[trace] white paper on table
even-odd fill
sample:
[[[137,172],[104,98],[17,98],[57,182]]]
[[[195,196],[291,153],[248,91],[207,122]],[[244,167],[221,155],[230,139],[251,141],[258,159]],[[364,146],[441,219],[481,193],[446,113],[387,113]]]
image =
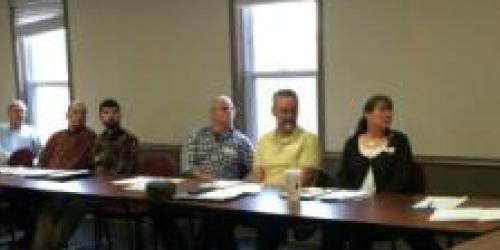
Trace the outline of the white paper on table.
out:
[[[218,190],[210,191],[205,193],[199,194],[180,193],[175,195],[175,199],[182,200],[195,200],[216,201],[224,201],[230,199],[236,198],[244,194],[243,192],[237,190],[231,189],[220,189]]]
[[[372,195],[368,192],[357,190],[335,190],[318,197],[322,200],[340,200],[338,201],[347,200],[358,200],[365,199],[371,196]]]
[[[63,172],[63,170],[45,169],[33,167],[7,167],[5,166],[0,168],[0,173],[3,174],[8,175],[12,175],[26,177],[42,177],[47,176],[51,174],[54,174]]]
[[[251,194],[260,192],[262,189],[262,185],[255,183],[242,183],[224,188],[218,189],[200,194],[194,194],[196,195],[185,193],[181,193],[176,195],[175,199],[201,200],[210,201],[223,201],[236,198],[245,194]]]
[[[455,208],[453,209],[438,209],[433,212],[429,219],[431,221],[474,221],[478,220],[482,212],[482,208]]]
[[[259,183],[242,183],[229,188],[242,192],[246,194],[255,194],[261,192],[263,188],[263,185]]]
[[[483,208],[480,216],[478,220],[481,221],[495,221],[500,220],[500,208]]]
[[[500,208],[455,208],[453,209],[441,209],[435,210],[429,219],[431,221],[489,221],[500,220]]]
[[[300,194],[299,194],[301,199],[314,199],[326,194],[327,193],[327,189],[322,188],[318,187],[304,187],[300,189]],[[280,196],[284,198],[288,197],[288,193],[286,192],[280,192]]]
[[[126,178],[118,180],[113,181],[111,182],[115,185],[124,186],[124,190],[131,191],[144,192],[146,189],[147,184],[154,181],[170,181],[174,183],[179,183],[183,181],[185,179],[179,178],[170,178],[162,177],[142,176],[138,176],[136,177]]]
[[[421,201],[413,205],[414,210],[415,209],[452,209],[457,207],[469,199],[468,198],[467,196],[458,197],[444,196],[429,196],[427,197]]]
[[[232,188],[227,188],[225,189],[221,189],[208,192],[198,195],[197,199],[208,200],[221,201],[236,198],[244,194],[243,190]]]
[[[237,185],[242,184],[242,181],[238,180],[216,180],[214,181],[200,184],[200,188],[208,188],[221,189],[231,187]]]

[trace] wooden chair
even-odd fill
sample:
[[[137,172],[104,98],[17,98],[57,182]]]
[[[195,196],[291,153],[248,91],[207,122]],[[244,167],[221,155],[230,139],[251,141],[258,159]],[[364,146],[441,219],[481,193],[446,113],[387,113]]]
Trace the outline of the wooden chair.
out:
[[[95,217],[95,249],[99,250],[104,236],[108,244],[106,249],[112,249],[112,242],[109,230],[109,220],[127,220],[128,249],[143,249],[142,232],[141,228],[144,220],[149,216],[149,209],[148,204],[132,202],[107,202],[103,204],[102,203],[92,209],[92,213]],[[161,176],[165,177],[170,176],[174,173],[173,162],[172,158],[166,153],[162,152],[151,152],[145,154],[142,160],[136,168],[136,175],[155,176]],[[156,238],[154,238],[155,248],[157,244]]]

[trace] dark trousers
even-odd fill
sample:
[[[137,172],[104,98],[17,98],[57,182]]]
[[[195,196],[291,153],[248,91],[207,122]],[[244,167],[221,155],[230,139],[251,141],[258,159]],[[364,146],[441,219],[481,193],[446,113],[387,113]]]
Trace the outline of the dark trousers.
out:
[[[44,197],[32,193],[28,191],[16,190],[8,190],[5,194],[9,203],[10,210],[10,214],[15,225],[25,233],[20,243],[20,247],[30,247],[33,241],[35,229],[36,221],[39,209],[44,198]]]
[[[43,204],[39,213],[35,235],[32,250],[60,250],[64,248],[67,242],[79,225],[83,218],[87,209],[86,203],[83,200],[74,198],[75,199],[47,199]]]
[[[256,249],[259,250],[275,250],[279,248],[279,246],[285,244],[287,240],[288,226],[283,224],[279,221],[268,218],[269,219],[257,219],[255,226],[257,230],[257,234]]]
[[[239,249],[235,239],[234,230],[234,223],[231,219],[220,216],[210,216],[202,219],[201,223],[200,228],[197,234],[197,238],[195,248],[197,250],[234,250]]]
[[[167,249],[184,250],[190,247],[197,250],[210,250],[214,249],[225,250],[235,250],[238,248],[234,235],[234,223],[230,220],[226,218],[215,216],[208,216],[202,219],[199,228],[195,234],[194,239],[190,239],[193,244],[188,244],[188,238],[185,233],[178,224],[178,220],[184,216],[180,212],[161,204],[150,204],[151,215],[155,232],[160,238],[162,243]]]
[[[323,227],[323,233],[321,243],[321,250],[345,250],[348,242],[349,250],[369,250],[373,248],[373,242],[378,241],[388,241],[402,239],[414,250],[438,250],[442,249],[434,238],[431,233],[419,232],[401,232],[384,230],[376,228],[370,228],[361,226],[347,225],[329,225]]]
[[[179,215],[175,210],[161,204],[151,203],[150,206],[150,212],[154,230],[155,236],[159,238],[166,249],[173,250],[183,250],[188,249],[187,238],[184,233],[179,226],[177,222]]]

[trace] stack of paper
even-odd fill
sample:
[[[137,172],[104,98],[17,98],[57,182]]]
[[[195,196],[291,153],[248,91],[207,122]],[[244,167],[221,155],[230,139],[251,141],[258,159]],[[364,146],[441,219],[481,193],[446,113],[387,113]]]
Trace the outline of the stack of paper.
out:
[[[429,196],[414,205],[413,206],[414,209],[450,209],[455,208],[462,204],[463,203],[468,200],[468,197],[464,196],[460,197],[456,197],[436,196]]]
[[[453,209],[439,209],[434,212],[431,216],[429,220],[432,221],[487,221],[500,220],[500,208],[455,208]]]
[[[243,194],[248,194],[259,193],[262,189],[262,185],[255,183],[247,183],[236,180],[217,180],[215,181],[201,184],[200,188],[211,190],[200,194],[195,194],[181,193],[175,196],[179,199],[191,199],[214,200],[225,200],[237,197]],[[185,179],[179,178],[152,177],[146,176],[136,176],[138,177],[127,178],[118,180],[111,182],[115,185],[121,186],[128,191],[145,192],[147,184],[154,181],[169,181],[178,184],[186,180]]]
[[[236,180],[216,180],[214,181],[200,184],[200,188],[211,188],[218,189],[227,188],[233,186],[238,185],[242,183],[242,181]]]
[[[199,200],[214,201],[223,201],[236,198],[245,194],[257,193],[261,191],[263,185],[252,183],[241,183],[241,184],[219,189],[199,194],[180,193],[176,194],[175,199]]]
[[[38,178],[52,180],[68,180],[73,178],[85,176],[89,174],[89,170],[70,170],[50,169],[46,169],[34,167],[7,167],[3,166],[5,167],[0,167],[0,174],[20,176],[28,178]]]
[[[315,199],[325,194],[327,191],[326,189],[318,187],[305,187],[300,189],[300,198],[306,200],[308,200]],[[280,192],[280,196],[284,198],[288,197],[288,193],[286,192]]]
[[[371,196],[371,194],[367,192],[363,191],[355,190],[335,190],[320,196],[320,199],[326,201],[332,200],[336,201],[355,200],[360,200],[365,199]]]
[[[259,183],[243,183],[234,186],[231,188],[239,191],[245,194],[256,194],[261,192],[263,188],[263,185]]]
[[[38,177],[38,176],[42,177],[57,172],[57,170],[45,169],[38,168],[32,167],[1,167],[0,170],[0,174],[13,175],[27,177]]]

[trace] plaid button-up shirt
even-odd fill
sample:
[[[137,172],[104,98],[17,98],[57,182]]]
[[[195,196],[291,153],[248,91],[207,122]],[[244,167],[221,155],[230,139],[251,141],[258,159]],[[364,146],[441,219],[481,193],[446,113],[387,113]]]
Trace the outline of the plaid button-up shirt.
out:
[[[233,129],[221,134],[216,134],[208,127],[204,127],[199,130],[190,136],[186,144],[183,148],[183,160],[182,173],[188,175],[197,170],[201,170],[206,172],[214,178],[223,179],[240,179],[246,177],[250,170],[252,165],[253,147],[249,139],[238,130]]]
[[[127,175],[135,173],[135,168],[138,162],[138,141],[135,136],[120,128],[115,129],[106,129],[98,138],[94,150],[94,169],[97,174],[123,174]]]

